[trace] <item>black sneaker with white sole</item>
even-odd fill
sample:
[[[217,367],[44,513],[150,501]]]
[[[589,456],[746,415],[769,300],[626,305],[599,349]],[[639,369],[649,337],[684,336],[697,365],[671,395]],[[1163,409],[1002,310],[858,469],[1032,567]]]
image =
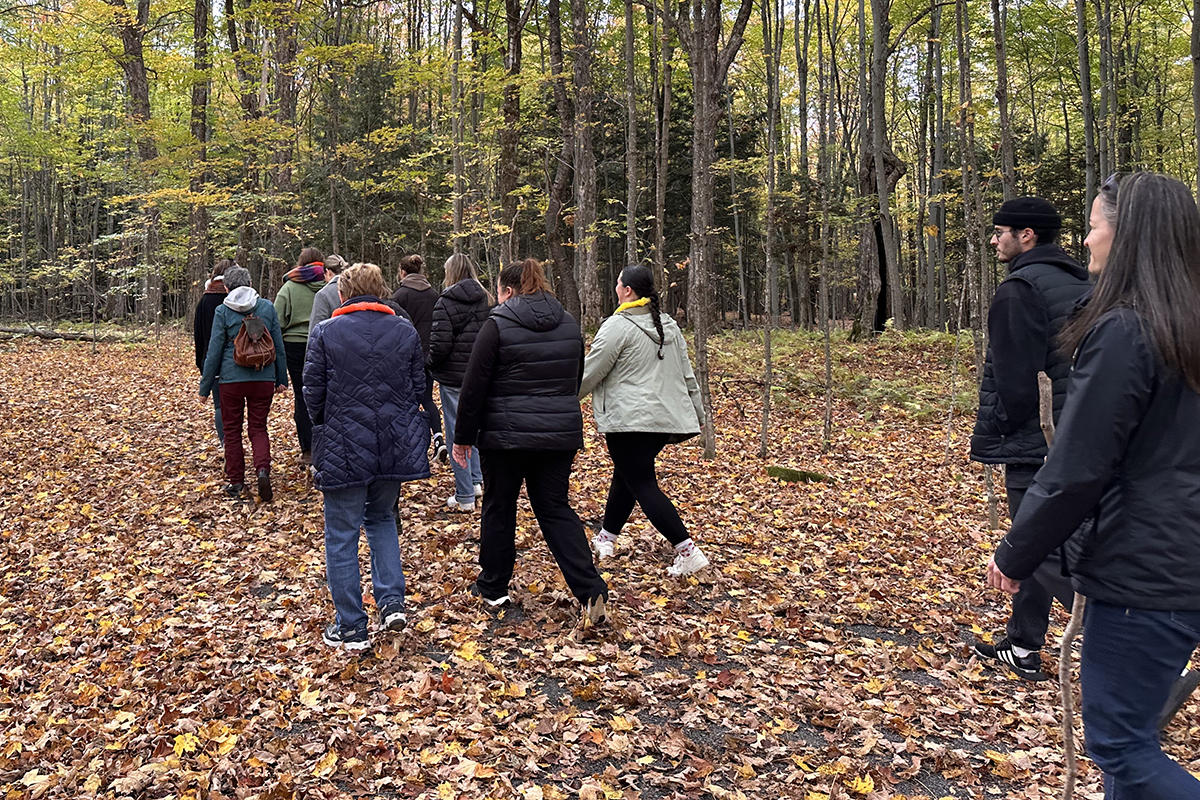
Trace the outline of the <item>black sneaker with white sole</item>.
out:
[[[1049,676],[1043,671],[1040,653],[1034,652],[1024,656],[1017,656],[1009,639],[1005,637],[995,644],[977,642],[974,646],[975,653],[983,658],[997,661],[1007,666],[1021,678],[1031,681],[1044,681],[1049,680]]]
[[[483,595],[477,583],[472,583],[469,588],[470,594],[481,599],[489,606],[495,608],[505,607],[511,605],[511,600],[508,594],[495,598],[491,598]]]
[[[443,464],[449,463],[449,451],[444,441],[442,433],[435,433],[432,438],[432,445],[435,460]]]
[[[324,629],[322,638],[325,644],[334,647],[343,647],[348,651],[364,651],[371,647],[367,631],[365,628],[353,631],[342,630],[338,624],[335,622],[330,624]]]
[[[406,624],[406,617],[404,604],[401,602],[395,602],[384,605],[380,610],[380,622],[381,628],[390,631],[397,632],[403,630]]]

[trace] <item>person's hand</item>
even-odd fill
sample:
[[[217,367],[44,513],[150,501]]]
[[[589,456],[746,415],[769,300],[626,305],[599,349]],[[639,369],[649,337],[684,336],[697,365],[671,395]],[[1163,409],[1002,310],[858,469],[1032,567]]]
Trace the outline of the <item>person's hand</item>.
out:
[[[469,466],[468,462],[471,457],[473,447],[464,445],[454,444],[452,447],[452,456],[455,462],[461,467],[465,469]]]
[[[207,398],[208,394],[201,389],[202,390],[198,390],[198,396],[201,398]]]
[[[281,394],[287,391],[287,386],[283,384],[277,384],[274,390],[275,394]]]
[[[1018,591],[1020,586],[1020,582],[1015,581],[1003,574],[997,566],[993,558],[991,558],[987,567],[986,580],[989,587],[1001,590],[1011,595],[1015,595]]]

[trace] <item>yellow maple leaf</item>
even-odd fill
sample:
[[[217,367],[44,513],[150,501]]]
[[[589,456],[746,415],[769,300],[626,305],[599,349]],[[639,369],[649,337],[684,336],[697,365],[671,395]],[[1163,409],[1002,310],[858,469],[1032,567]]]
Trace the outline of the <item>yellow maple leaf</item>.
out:
[[[309,689],[300,692],[299,699],[302,704],[309,707],[314,707],[318,702],[320,695],[320,689]]]
[[[467,661],[474,660],[477,656],[478,650],[477,643],[469,639],[461,645],[455,652],[455,656]]]
[[[338,758],[338,753],[334,750],[330,750],[315,764],[312,774],[317,777],[327,777],[335,772]]]
[[[236,745],[238,737],[236,734],[231,734],[221,742],[218,748],[218,755],[227,755]]]
[[[448,782],[442,782],[437,789],[437,795],[440,800],[453,800],[456,796],[453,786]]]
[[[185,753],[190,753],[196,751],[199,743],[198,737],[191,733],[185,733],[176,736],[174,740],[174,752],[177,756],[181,756]]]
[[[873,780],[869,774],[865,774],[855,778],[846,784],[852,793],[865,795],[874,791],[875,785]]]

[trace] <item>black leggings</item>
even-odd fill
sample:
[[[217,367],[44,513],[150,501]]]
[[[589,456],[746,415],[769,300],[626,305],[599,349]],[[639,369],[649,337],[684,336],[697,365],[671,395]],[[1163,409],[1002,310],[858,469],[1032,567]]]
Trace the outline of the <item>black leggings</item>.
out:
[[[606,433],[605,438],[614,466],[614,471],[607,499],[603,523],[604,530],[614,534],[619,533],[633,511],[635,503],[639,505],[651,524],[675,546],[691,538],[673,503],[659,487],[655,469],[655,458],[668,443],[670,435],[665,433]]]

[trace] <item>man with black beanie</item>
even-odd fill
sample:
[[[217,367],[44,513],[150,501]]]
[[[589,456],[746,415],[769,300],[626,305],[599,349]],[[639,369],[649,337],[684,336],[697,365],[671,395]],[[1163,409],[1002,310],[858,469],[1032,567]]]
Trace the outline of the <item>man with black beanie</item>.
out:
[[[1053,408],[1055,423],[1064,404],[1071,365],[1071,355],[1060,351],[1057,341],[1059,332],[1089,287],[1088,272],[1056,244],[1062,221],[1053,204],[1034,196],[1007,200],[994,215],[992,245],[1010,273],[997,287],[988,315],[988,346],[970,455],[972,461],[1006,465],[1006,489],[1010,518],[1015,518],[1022,499],[1048,452],[1039,417],[1038,372],[1046,372],[1053,384]],[[1053,598],[1070,608],[1074,592],[1057,556],[1050,557],[1032,580],[1023,581],[1014,602],[1006,634],[993,644],[977,643],[974,649],[980,656],[1001,661],[1026,680],[1046,680],[1039,651],[1044,644]]]

